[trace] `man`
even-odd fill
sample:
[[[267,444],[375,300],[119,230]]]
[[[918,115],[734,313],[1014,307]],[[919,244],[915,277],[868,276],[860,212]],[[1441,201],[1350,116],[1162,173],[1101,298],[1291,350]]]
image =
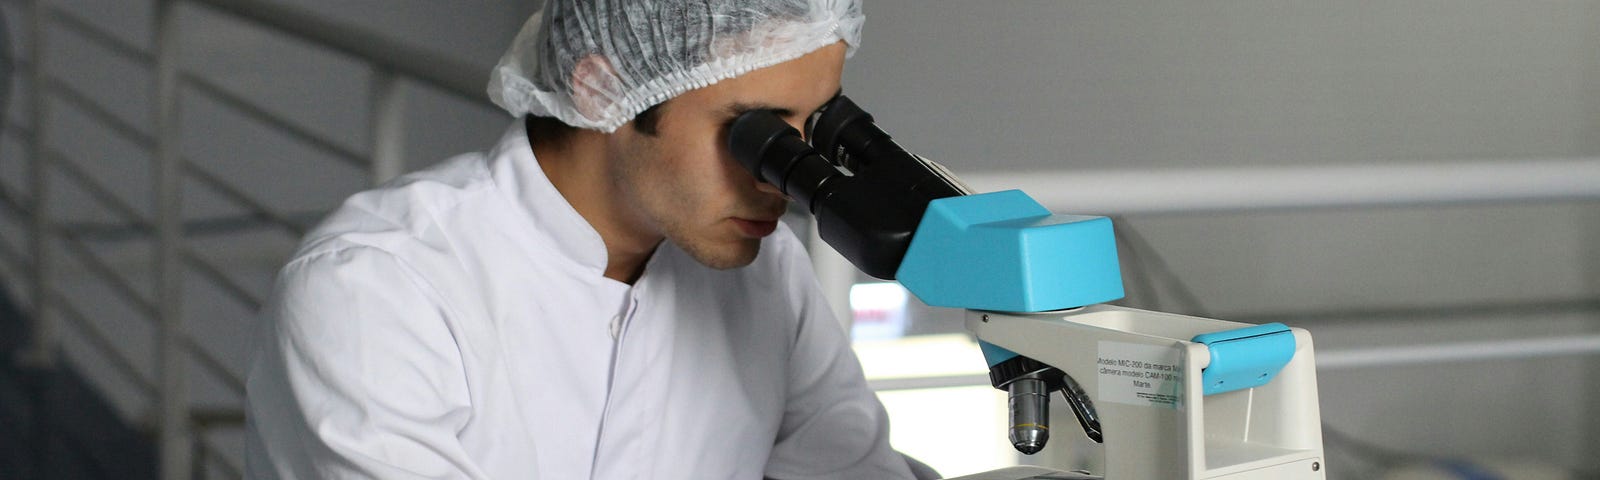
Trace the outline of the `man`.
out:
[[[725,146],[727,123],[744,110],[771,108],[795,125],[837,92],[844,60],[858,43],[862,16],[856,2],[827,0],[741,1],[553,1],[526,26],[496,72],[490,95],[521,120],[487,153],[464,156],[353,197],[312,233],[280,274],[249,381],[247,467],[255,478],[911,478],[905,460],[888,447],[886,414],[866,385],[847,339],[822,299],[800,242],[777,221],[786,199],[739,168]]]

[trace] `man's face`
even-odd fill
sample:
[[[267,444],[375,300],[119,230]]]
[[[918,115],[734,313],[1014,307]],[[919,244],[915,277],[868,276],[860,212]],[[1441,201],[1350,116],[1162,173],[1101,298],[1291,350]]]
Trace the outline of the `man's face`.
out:
[[[764,109],[775,110],[792,125],[799,129],[808,115],[839,92],[846,45],[838,43],[790,61],[755,71],[680,95],[658,107],[659,120],[653,137],[625,124],[610,136],[610,168],[614,185],[629,218],[623,219],[635,235],[669,239],[701,263],[720,270],[748,265],[758,254],[760,239],[773,232],[787,202],[776,187],[759,181],[738,164],[727,147],[728,123],[744,111]]]

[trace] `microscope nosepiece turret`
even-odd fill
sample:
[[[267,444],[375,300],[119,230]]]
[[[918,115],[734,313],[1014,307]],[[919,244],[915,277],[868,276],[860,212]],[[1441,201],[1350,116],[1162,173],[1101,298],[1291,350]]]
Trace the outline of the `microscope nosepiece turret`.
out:
[[[993,386],[1008,393],[1009,413],[1008,438],[1019,452],[1032,455],[1043,449],[1050,437],[1050,421],[1049,417],[1050,395],[1060,390],[1089,438],[1096,442],[1103,442],[1098,415],[1088,395],[1076,381],[1062,371],[1024,356],[1012,354],[990,366],[990,378]],[[990,350],[1000,351],[997,346]]]

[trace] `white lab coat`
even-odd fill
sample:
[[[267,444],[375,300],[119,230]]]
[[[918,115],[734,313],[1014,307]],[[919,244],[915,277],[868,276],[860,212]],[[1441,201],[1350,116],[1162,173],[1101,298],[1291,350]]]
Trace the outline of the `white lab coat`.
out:
[[[886,413],[867,386],[845,335],[822,298],[802,246],[786,227],[766,239],[753,265],[730,271],[709,270],[667,242],[658,249],[633,287],[602,276],[608,258],[600,236],[554,189],[535,162],[522,122],[515,123],[492,151],[460,157],[351,198],[310,235],[278,277],[248,383],[247,469],[251,478],[706,479],[872,479],[911,478],[904,460],[889,447]]]

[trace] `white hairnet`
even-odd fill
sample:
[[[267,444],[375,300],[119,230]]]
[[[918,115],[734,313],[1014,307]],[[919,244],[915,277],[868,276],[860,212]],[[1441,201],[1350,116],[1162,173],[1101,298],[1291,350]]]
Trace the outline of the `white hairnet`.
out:
[[[490,77],[489,98],[516,117],[528,114],[557,118],[572,126],[611,132],[646,109],[685,92],[758,69],[791,60],[841,40],[847,43],[847,57],[858,47],[863,20],[859,0],[548,0],[542,12],[529,19]]]

